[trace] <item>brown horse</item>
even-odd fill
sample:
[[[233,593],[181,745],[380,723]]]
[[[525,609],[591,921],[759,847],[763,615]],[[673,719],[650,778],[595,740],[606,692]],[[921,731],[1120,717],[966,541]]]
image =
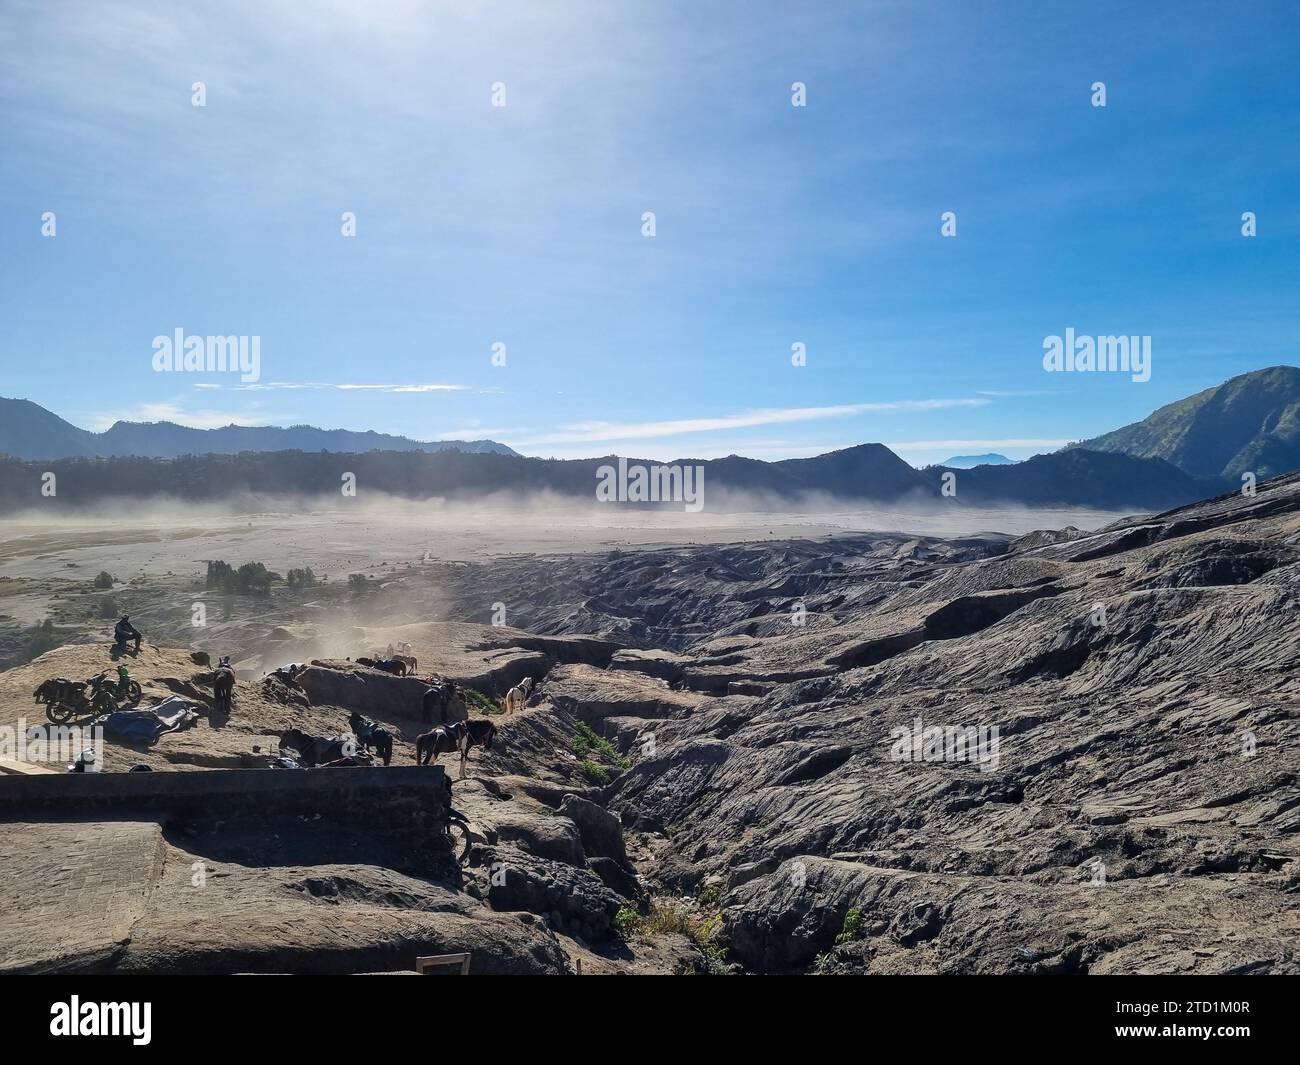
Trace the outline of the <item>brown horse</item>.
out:
[[[407,667],[405,663],[397,659],[381,660],[360,657],[355,660],[357,664],[401,677],[407,676]]]
[[[214,674],[213,686],[214,690],[214,708],[217,712],[227,714],[231,713],[234,686],[236,677],[234,670],[230,664],[229,655],[221,658],[217,669]]]
[[[496,734],[496,726],[488,719],[473,719],[439,727],[418,736],[416,740],[416,764],[423,765],[436,764],[439,754],[458,750],[460,754],[460,779],[464,778],[469,749],[477,746],[489,751]]]

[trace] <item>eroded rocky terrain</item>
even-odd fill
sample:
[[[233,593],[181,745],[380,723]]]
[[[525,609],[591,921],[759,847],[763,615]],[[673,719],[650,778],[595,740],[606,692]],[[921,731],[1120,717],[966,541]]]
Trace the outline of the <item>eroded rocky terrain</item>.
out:
[[[441,608],[460,621],[410,620],[418,575],[393,573],[394,621],[326,632],[323,621],[278,627],[273,654],[284,662],[334,639],[355,653],[406,640],[421,668],[496,698],[525,675],[539,682],[526,710],[499,718],[495,750],[475,753],[452,798],[474,829],[460,885],[412,876],[381,841],[319,824],[176,824],[114,828],[141,857],[124,876],[142,881],[144,898],[97,952],[6,937],[19,966],[199,971],[404,969],[414,953],[472,949],[483,971],[931,972],[962,973],[1300,972],[1300,791],[1295,670],[1300,654],[1300,477],[1287,476],[1240,494],[1102,528],[944,541],[896,534],[510,559],[433,569]],[[146,751],[109,746],[108,769],[143,760],[170,772],[256,764],[286,727],[339,731],[347,710],[358,707],[400,733],[395,761],[409,764],[420,723],[410,687],[330,657],[300,700],[279,697],[252,674],[238,682],[234,715],[166,736]],[[51,870],[35,856],[51,832],[71,850],[84,845],[85,831],[2,824],[4,913],[36,915]],[[30,691],[47,675],[85,676],[105,666],[103,646],[64,646],[0,676],[0,725],[34,714]],[[208,675],[185,650],[147,647],[132,667],[151,697],[176,691],[206,701]],[[942,737],[902,758],[900,734]],[[201,892],[188,886],[195,860],[216,870]],[[499,601],[510,603],[509,627],[486,623]]]

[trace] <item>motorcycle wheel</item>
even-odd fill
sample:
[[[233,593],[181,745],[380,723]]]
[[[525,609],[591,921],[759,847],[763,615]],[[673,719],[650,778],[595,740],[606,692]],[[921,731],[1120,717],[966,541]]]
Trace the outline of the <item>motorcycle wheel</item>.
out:
[[[69,721],[74,715],[74,709],[66,704],[59,702],[50,702],[46,708],[46,716],[53,724],[63,724]]]
[[[128,683],[128,697],[133,702],[139,701],[142,696],[142,690],[140,684],[133,680]]]
[[[451,849],[453,858],[458,864],[463,865],[468,855],[471,843],[471,837],[467,826],[459,822],[453,821],[446,826],[446,833]]]

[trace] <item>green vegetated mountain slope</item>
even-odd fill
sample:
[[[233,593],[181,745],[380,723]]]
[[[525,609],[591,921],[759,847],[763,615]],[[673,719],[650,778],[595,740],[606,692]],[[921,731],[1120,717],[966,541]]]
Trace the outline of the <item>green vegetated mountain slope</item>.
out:
[[[1222,384],[1162,407],[1143,420],[1076,445],[1094,451],[1121,452],[1140,458],[1165,459],[1191,476],[1220,476],[1236,479],[1244,472],[1252,472],[1262,479],[1300,468],[1300,367],[1276,366],[1233,377]]]

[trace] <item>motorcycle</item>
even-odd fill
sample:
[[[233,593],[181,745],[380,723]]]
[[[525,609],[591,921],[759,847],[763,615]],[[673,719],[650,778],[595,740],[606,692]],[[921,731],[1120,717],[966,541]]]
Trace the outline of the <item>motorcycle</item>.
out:
[[[54,724],[64,724],[75,718],[98,717],[118,710],[117,691],[121,681],[109,681],[106,671],[83,682],[72,681],[64,678],[53,678],[42,683],[34,692],[35,701],[46,704],[46,716]]]

